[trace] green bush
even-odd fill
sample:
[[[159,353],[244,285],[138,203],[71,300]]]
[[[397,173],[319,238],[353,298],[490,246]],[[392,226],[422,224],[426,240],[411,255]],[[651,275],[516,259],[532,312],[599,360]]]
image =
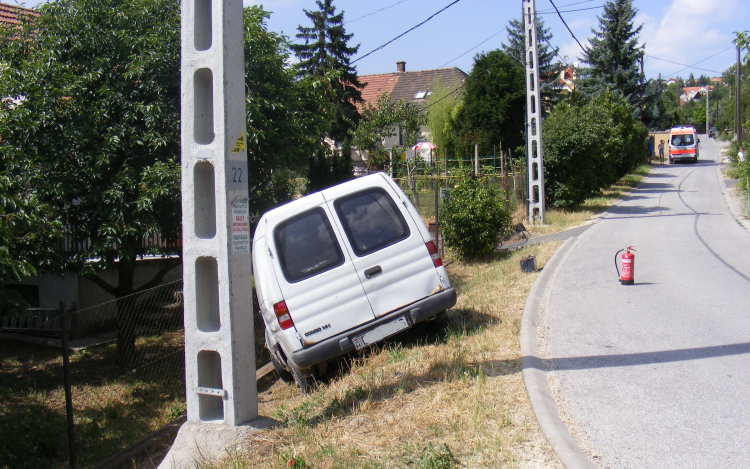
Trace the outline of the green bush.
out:
[[[461,258],[474,258],[487,255],[492,252],[497,244],[499,237],[510,232],[511,222],[511,215],[503,209],[504,202],[501,192],[488,178],[481,176],[474,179],[462,173],[444,204],[441,216],[442,231],[445,244]]]
[[[570,208],[580,205],[587,198],[597,194],[604,188],[612,184],[644,160],[648,130],[633,117],[631,108],[623,98],[607,93],[590,100],[572,99],[570,103],[559,103],[543,124],[543,140],[545,180],[545,193],[547,204],[559,208]]]

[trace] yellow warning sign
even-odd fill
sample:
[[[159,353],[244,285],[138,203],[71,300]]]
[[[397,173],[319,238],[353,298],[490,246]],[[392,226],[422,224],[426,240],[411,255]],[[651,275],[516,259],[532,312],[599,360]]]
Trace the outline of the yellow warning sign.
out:
[[[238,153],[242,151],[244,152],[246,148],[245,145],[245,133],[243,132],[240,137],[236,140],[236,144],[235,148],[230,151],[233,153]]]

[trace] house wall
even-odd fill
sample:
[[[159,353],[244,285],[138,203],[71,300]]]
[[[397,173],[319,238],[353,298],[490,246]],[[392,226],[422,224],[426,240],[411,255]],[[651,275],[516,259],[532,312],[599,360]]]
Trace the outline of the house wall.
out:
[[[78,276],[74,274],[66,274],[62,277],[49,274],[43,274],[39,276],[30,278],[20,284],[37,286],[39,290],[39,307],[46,309],[58,309],[60,301],[64,301],[68,309],[78,301]]]

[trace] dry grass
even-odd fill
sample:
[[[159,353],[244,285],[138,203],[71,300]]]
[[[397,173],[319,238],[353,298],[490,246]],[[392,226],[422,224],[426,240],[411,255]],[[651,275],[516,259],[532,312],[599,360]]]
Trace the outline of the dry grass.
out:
[[[499,253],[488,261],[471,263],[453,262],[448,266],[449,276],[459,293],[457,306],[449,313],[449,325],[443,330],[431,323],[389,341],[380,348],[342,361],[341,371],[320,386],[315,394],[304,397],[291,385],[280,382],[259,396],[259,413],[279,420],[277,428],[258,432],[247,441],[243,451],[220,462],[202,463],[203,467],[256,467],[375,468],[406,467],[431,468],[470,467],[562,467],[539,428],[529,402],[523,381],[519,340],[520,321],[527,294],[537,274],[525,274],[520,271],[519,258],[535,254],[542,267],[558,245],[549,244],[529,248],[515,253]]]

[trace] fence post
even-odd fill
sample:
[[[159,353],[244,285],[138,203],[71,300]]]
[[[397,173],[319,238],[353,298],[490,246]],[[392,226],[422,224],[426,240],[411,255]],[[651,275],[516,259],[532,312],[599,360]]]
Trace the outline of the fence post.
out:
[[[65,392],[66,410],[69,451],[69,457],[70,469],[76,469],[75,439],[74,434],[74,424],[70,376],[70,369],[68,347],[68,334],[67,315],[65,309],[65,303],[61,300],[60,306],[61,341],[62,345],[63,366],[64,388]]]
[[[440,244],[439,239],[439,217],[438,219],[439,211],[439,175],[436,174],[435,177],[435,238],[436,248],[438,248]]]

